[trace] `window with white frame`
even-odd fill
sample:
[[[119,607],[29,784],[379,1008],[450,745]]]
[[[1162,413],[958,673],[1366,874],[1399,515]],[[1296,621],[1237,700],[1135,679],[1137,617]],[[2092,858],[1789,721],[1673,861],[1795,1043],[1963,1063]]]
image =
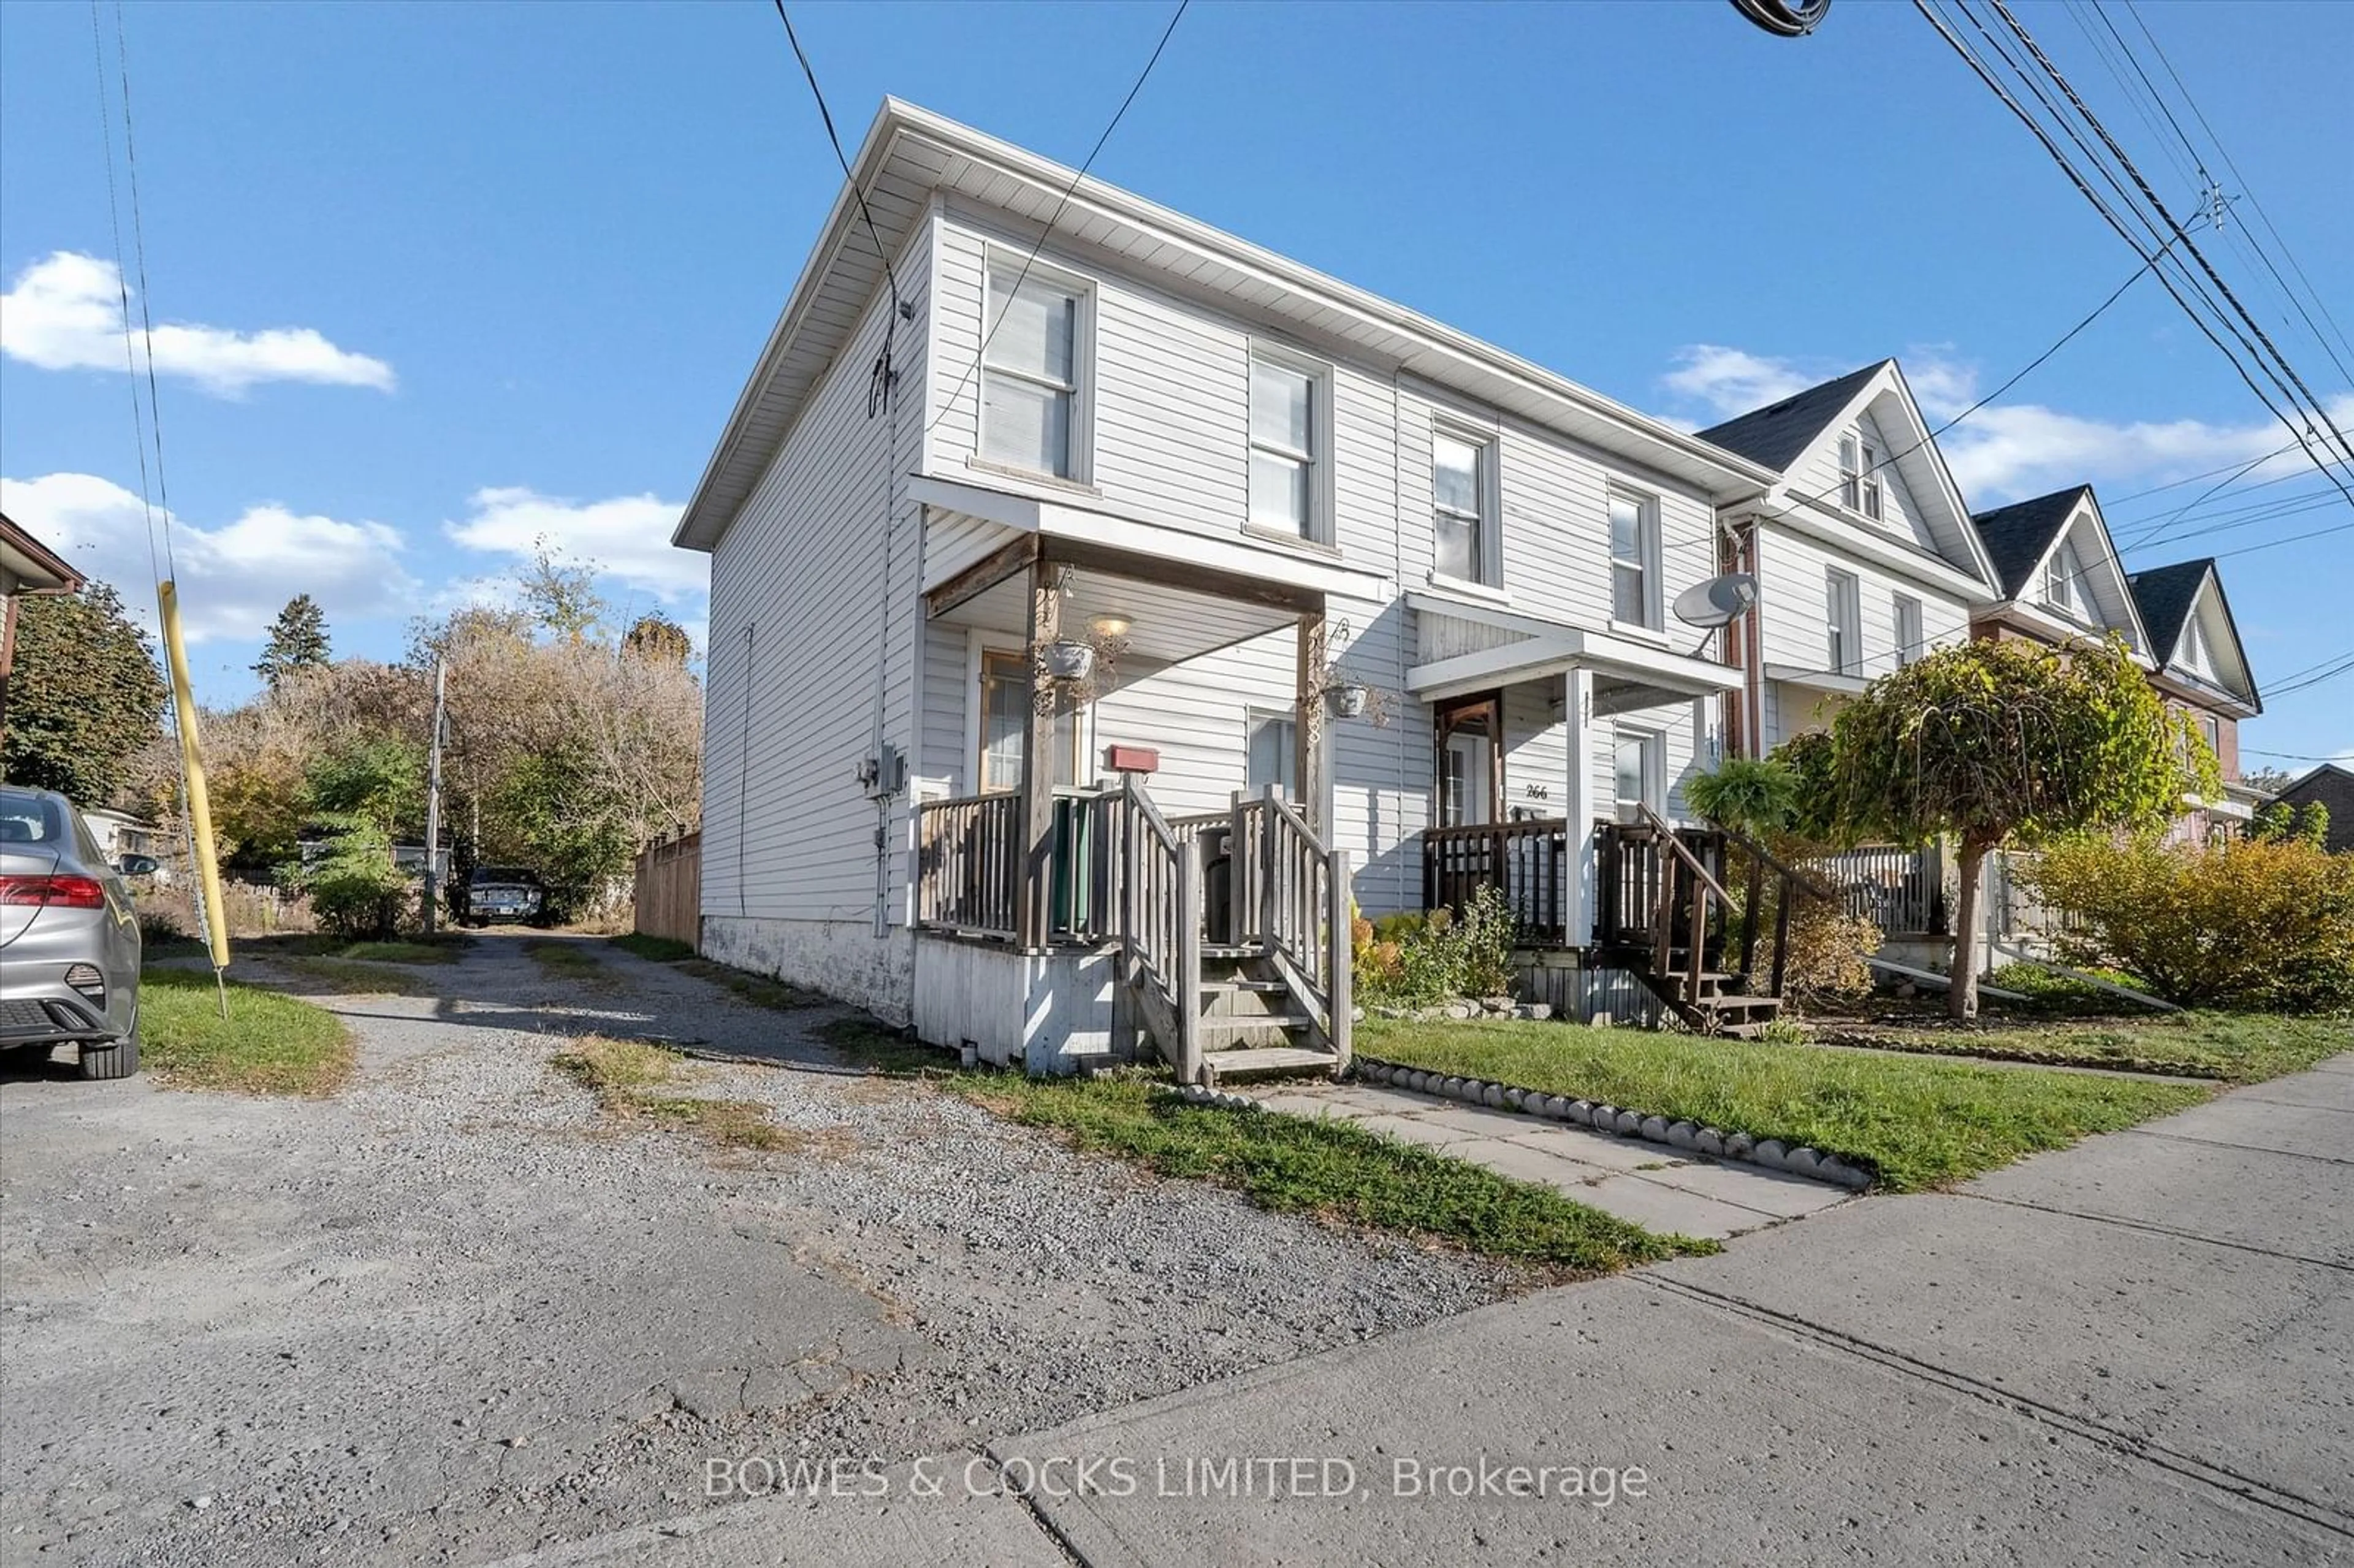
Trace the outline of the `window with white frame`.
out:
[[[1433,482],[1434,569],[1437,574],[1491,586],[1499,581],[1494,534],[1495,443],[1443,429],[1433,431]]]
[[[1827,599],[1828,669],[1840,674],[1860,674],[1863,671],[1859,580],[1853,574],[1835,567],[1827,569]]]
[[[1068,480],[1083,478],[1081,443],[1086,291],[1077,282],[1032,264],[1025,276],[1023,263],[1012,258],[993,258],[989,267],[986,318],[991,323],[981,370],[980,453],[991,461]]]
[[[1287,799],[1296,798],[1298,789],[1297,750],[1297,722],[1292,713],[1252,709],[1246,713],[1246,788],[1249,798],[1260,798],[1269,784],[1278,785]]]
[[[1635,804],[1638,802],[1656,811],[1664,811],[1664,736],[1660,732],[1621,726],[1614,729],[1615,795],[1621,821],[1633,816]]]
[[[2073,617],[2090,619],[2090,609],[2083,584],[2084,571],[2082,563],[2071,541],[2063,539],[2046,559],[2042,596],[2048,606]]]
[[[1861,503],[1861,471],[1859,461],[1859,444],[1855,436],[1841,437],[1839,448],[1841,504],[1851,510],[1860,510]]]
[[[1882,520],[1884,509],[1882,481],[1880,474],[1880,456],[1873,443],[1865,440],[1861,447],[1861,462],[1860,480],[1861,493],[1861,510],[1865,516],[1875,521]]]
[[[2212,677],[2214,668],[2207,640],[2195,611],[2185,622],[2179,651],[2179,662],[2188,669],[2200,675]]]
[[[1023,755],[1030,731],[1033,673],[1029,660],[1020,652],[991,650],[981,654],[978,782],[979,793],[1012,792],[1022,788]],[[1059,705],[1054,719],[1053,783],[1068,786],[1077,781],[1080,716],[1068,703]]]
[[[1657,588],[1659,554],[1659,509],[1655,499],[1613,491],[1608,499],[1610,528],[1613,620],[1626,624],[1656,629],[1661,624]]]
[[[2220,745],[2221,732],[2219,719],[2211,715],[2202,715],[2199,721],[2200,731],[2211,753],[2221,762],[2221,748]]]
[[[1253,526],[1289,534],[1315,542],[1330,542],[1325,520],[1323,471],[1328,380],[1324,372],[1306,362],[1262,349],[1253,352],[1250,369],[1249,521]]]
[[[1899,593],[1893,596],[1893,612],[1895,632],[1895,662],[1899,667],[1907,666],[1924,654],[1923,603],[1914,596]]]

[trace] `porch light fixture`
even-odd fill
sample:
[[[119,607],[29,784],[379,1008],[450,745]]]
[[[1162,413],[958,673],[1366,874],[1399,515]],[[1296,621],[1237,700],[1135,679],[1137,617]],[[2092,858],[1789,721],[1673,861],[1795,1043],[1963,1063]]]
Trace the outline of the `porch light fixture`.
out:
[[[1126,616],[1115,614],[1107,614],[1095,617],[1090,622],[1090,629],[1097,639],[1126,638],[1132,629],[1133,621]]]

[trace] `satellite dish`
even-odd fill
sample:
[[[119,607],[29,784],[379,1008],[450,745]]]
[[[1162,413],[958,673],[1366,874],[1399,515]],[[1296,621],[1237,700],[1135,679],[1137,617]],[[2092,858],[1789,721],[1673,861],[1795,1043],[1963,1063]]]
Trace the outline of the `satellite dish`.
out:
[[[1755,576],[1742,572],[1719,576],[1695,585],[1679,596],[1671,608],[1677,618],[1688,625],[1707,629],[1723,627],[1755,604],[1759,594]]]

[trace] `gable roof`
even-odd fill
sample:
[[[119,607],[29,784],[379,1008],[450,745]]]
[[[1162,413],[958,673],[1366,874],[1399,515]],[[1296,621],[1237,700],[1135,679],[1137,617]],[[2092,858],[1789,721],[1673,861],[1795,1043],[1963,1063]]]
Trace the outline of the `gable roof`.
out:
[[[1832,423],[1839,420],[1852,399],[1883,368],[1895,361],[1884,359],[1697,433],[1701,439],[1779,471],[1787,469]]]
[[[2185,628],[2197,610],[2201,597],[2211,586],[2226,638],[2230,665],[2238,676],[2238,684],[2221,688],[2232,697],[2243,699],[2257,714],[2263,711],[2261,697],[2213,557],[2205,557],[2136,573],[2127,579],[2152,640],[2150,652],[2162,670],[2174,670]],[[2217,680],[2201,682],[2210,689],[2217,689]]]
[[[2017,598],[2061,535],[2082,497],[2091,493],[2089,485],[2080,485],[1974,515],[1973,520],[2007,597]]]
[[[2214,564],[2211,556],[2135,573],[2128,579],[2145,621],[2154,639],[2153,652],[2162,659],[2171,657],[2202,583]]]
[[[1217,298],[1226,309],[1265,317],[1311,340],[1338,344],[1493,408],[1634,461],[1720,502],[1761,493],[1774,477],[1750,461],[1457,329],[1052,160],[895,98],[885,98],[851,164],[851,171],[742,391],[671,541],[679,546],[713,550],[885,285],[881,253],[897,256],[928,217],[933,192],[947,192],[1050,230],[1050,242],[1111,256],[1147,273],[1182,274],[1188,291]]]

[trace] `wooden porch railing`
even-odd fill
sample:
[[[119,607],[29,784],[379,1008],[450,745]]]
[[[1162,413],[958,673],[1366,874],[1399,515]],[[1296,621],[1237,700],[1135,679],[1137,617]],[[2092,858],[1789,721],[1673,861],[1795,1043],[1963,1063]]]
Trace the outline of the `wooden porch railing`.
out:
[[[1119,885],[1118,931],[1128,972],[1126,980],[1146,1023],[1183,1084],[1201,1080],[1203,1050],[1198,1010],[1203,915],[1203,866],[1198,838],[1182,835],[1161,813],[1133,777],[1124,776],[1120,788],[1108,798],[1118,802]]]
[[[1935,843],[1913,850],[1887,844],[1861,846],[1807,860],[1803,867],[1830,885],[1850,915],[1872,920],[1883,933],[1947,934],[1949,915],[1944,890],[1943,856]]]
[[[1425,908],[1460,910],[1481,887],[1494,886],[1503,893],[1524,940],[1560,943],[1567,940],[1566,878],[1575,874],[1569,828],[1565,819],[1543,819],[1506,823],[1426,829],[1423,834]]]
[[[920,925],[1007,939],[1015,938],[1017,920],[1017,886],[1023,858],[1020,796],[1013,794],[991,794],[918,804],[917,917]]]

